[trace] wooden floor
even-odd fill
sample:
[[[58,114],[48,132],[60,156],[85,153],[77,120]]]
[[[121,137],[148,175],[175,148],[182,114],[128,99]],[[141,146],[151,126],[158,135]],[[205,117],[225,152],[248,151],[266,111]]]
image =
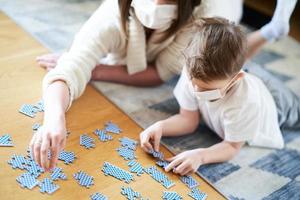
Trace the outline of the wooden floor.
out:
[[[24,103],[35,103],[41,98],[41,81],[46,71],[38,68],[34,60],[36,56],[47,53],[46,49],[22,30],[6,16],[0,12],[0,98],[0,108],[1,112],[0,119],[0,135],[7,133],[11,133],[15,147],[0,147],[0,175],[1,185],[0,189],[1,199],[71,199],[88,199],[89,195],[95,192],[100,192],[106,195],[111,199],[125,199],[120,193],[120,186],[127,186],[127,184],[115,179],[111,177],[107,177],[101,172],[101,168],[104,161],[108,161],[121,167],[128,170],[126,162],[119,157],[115,150],[119,145],[118,138],[122,136],[138,139],[139,134],[142,129],[102,95],[89,85],[82,97],[74,103],[72,108],[67,114],[67,127],[71,132],[67,142],[66,151],[74,151],[78,158],[74,163],[68,166],[60,162],[59,166],[63,168],[68,177],[66,181],[57,181],[60,189],[52,195],[40,194],[38,186],[32,190],[22,189],[16,181],[16,177],[23,172],[20,170],[14,170],[7,163],[12,154],[26,154],[26,150],[32,135],[31,126],[36,122],[41,122],[42,114],[33,119],[18,113],[19,107]],[[88,151],[79,145],[79,134],[87,133],[96,139],[96,137],[92,135],[92,131],[98,128],[102,128],[105,121],[111,120],[119,125],[123,129],[123,133],[119,136],[114,137],[113,141],[105,143],[101,143],[97,138],[96,143],[96,148]],[[132,188],[141,193],[143,197],[148,197],[151,199],[161,199],[162,193],[165,189],[159,184],[146,174],[136,178],[134,182],[129,184]],[[79,186],[71,175],[79,170],[83,170],[94,177],[95,185],[88,189]],[[208,199],[223,199],[225,198],[221,195],[208,184],[197,176],[193,176],[200,182],[200,189],[208,194]],[[177,184],[169,190],[175,190],[185,198],[192,199],[186,196],[189,191],[186,186],[181,183],[176,175],[167,174]],[[139,161],[143,166],[155,165],[154,160],[139,148],[136,153]],[[162,151],[168,156],[172,155],[163,148]],[[44,174],[40,179],[50,175]]]

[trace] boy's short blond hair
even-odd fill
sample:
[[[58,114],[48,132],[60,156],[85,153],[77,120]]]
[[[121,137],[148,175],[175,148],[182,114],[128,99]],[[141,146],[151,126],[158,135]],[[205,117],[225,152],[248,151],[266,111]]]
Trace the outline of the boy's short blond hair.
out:
[[[231,77],[237,74],[241,69],[245,61],[246,47],[246,39],[245,34],[241,31],[240,27],[223,18],[215,17],[213,18],[205,18],[195,21],[195,34],[188,46],[184,51],[184,55],[186,59],[186,64],[191,78],[195,78],[205,82],[209,82],[215,80],[223,80]]]

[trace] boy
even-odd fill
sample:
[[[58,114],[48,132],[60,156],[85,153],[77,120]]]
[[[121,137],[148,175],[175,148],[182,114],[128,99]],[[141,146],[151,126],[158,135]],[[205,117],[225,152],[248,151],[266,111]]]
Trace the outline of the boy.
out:
[[[180,106],[180,113],[169,118],[158,122],[154,124],[141,133],[140,137],[142,148],[146,151],[150,151],[153,147],[157,152],[159,149],[159,143],[162,136],[177,136],[187,134],[192,132],[197,128],[200,118],[216,133],[224,140],[208,148],[200,148],[184,152],[170,159],[166,159],[171,163],[164,169],[167,171],[173,170],[180,175],[185,175],[197,171],[200,165],[211,163],[222,162],[229,160],[234,157],[245,143],[255,146],[274,148],[283,148],[284,143],[280,128],[275,102],[270,92],[261,80],[255,76],[242,71],[242,67],[245,61],[246,47],[246,39],[244,34],[238,27],[224,19],[220,18],[205,18],[200,21],[197,26],[197,32],[185,51],[186,63],[181,76],[174,90],[174,94]]]

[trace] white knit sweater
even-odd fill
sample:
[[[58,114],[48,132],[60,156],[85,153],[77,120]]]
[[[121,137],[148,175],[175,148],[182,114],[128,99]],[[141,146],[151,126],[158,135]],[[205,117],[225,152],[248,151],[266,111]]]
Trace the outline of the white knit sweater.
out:
[[[156,39],[161,36],[163,30],[156,30],[146,42],[144,28],[135,16],[132,10],[128,25],[129,31],[129,38],[127,39],[121,28],[120,21],[120,14],[118,6],[118,0],[105,0],[76,35],[74,40],[68,52],[64,53],[58,61],[56,68],[49,72],[45,77],[43,81],[43,91],[53,82],[57,80],[62,80],[66,82],[69,88],[70,94],[69,108],[74,99],[78,98],[83,92],[91,77],[91,73],[95,66],[100,63],[111,64],[122,64],[127,65],[127,69],[129,74],[140,72],[146,69],[147,63],[154,62],[162,80],[168,80],[176,74],[180,74],[184,62],[182,51],[186,46],[192,36],[192,28],[184,27],[174,35],[163,42],[155,43]],[[241,15],[241,10],[242,0],[226,0],[226,4],[216,0],[204,0],[199,8],[195,11],[197,17],[215,16],[214,15],[225,17],[233,21],[238,22]]]

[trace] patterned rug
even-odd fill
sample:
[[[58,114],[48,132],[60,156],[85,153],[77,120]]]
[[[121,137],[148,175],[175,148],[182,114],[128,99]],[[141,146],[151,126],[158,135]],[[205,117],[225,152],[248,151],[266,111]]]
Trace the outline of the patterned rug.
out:
[[[269,200],[282,199],[286,200],[295,199],[300,199],[300,133],[284,130],[284,138],[287,146],[281,150],[274,150],[244,146],[239,155],[229,162],[202,166],[198,169],[198,174],[204,178],[229,199],[239,199],[251,200],[262,199]],[[90,15],[100,4],[101,0],[24,0],[20,1],[0,0],[0,9],[17,22],[22,27],[53,52],[61,52],[69,46],[75,34]],[[154,122],[172,115],[178,111],[178,105],[173,96],[172,91],[178,77],[161,86],[153,88],[138,88],[109,83],[93,82],[92,84],[103,93],[141,126],[145,128]],[[300,44],[291,38],[287,38],[267,46],[253,59],[247,64],[254,65],[259,65],[272,73],[280,79],[297,94],[300,95]],[[174,153],[178,153],[190,149],[209,146],[221,140],[202,123],[196,132],[188,136],[173,138],[163,138],[164,145]]]

